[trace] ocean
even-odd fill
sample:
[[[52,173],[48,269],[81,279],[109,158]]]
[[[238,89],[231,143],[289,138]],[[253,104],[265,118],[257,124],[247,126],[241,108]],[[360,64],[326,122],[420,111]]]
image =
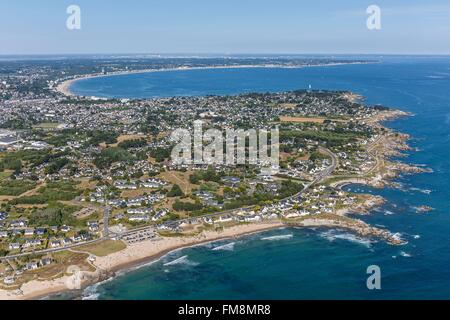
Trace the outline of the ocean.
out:
[[[127,98],[163,97],[185,95],[226,95],[250,92],[271,92],[309,88],[309,84],[314,89],[349,90],[365,96],[367,104],[379,104],[411,112],[413,116],[386,122],[387,126],[411,135],[410,145],[415,149],[400,159],[405,162],[425,165],[433,169],[433,173],[401,176],[395,180],[400,188],[375,189],[357,185],[346,186],[348,190],[382,195],[388,202],[361,219],[397,233],[409,243],[403,246],[391,246],[379,241],[359,238],[349,232],[341,230],[285,228],[176,251],[155,262],[121,275],[107,282],[87,288],[83,293],[83,298],[108,299],[450,299],[450,187],[450,57],[380,57],[382,63],[372,64],[332,66],[295,69],[264,68],[190,70],[136,74],[87,79],[76,82],[71,88],[74,93],[91,96]],[[381,290],[367,290],[367,267],[371,265],[378,265],[381,270]],[[432,206],[435,210],[426,214],[416,212],[416,208],[422,205]]]

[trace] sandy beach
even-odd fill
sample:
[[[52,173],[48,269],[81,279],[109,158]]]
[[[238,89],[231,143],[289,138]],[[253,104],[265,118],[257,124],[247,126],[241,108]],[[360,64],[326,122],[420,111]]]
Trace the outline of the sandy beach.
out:
[[[83,288],[99,281],[105,280],[105,274],[114,275],[115,272],[128,270],[135,267],[152,262],[171,252],[179,249],[219,240],[228,239],[272,229],[284,227],[285,225],[278,221],[256,224],[240,225],[227,228],[220,232],[214,231],[206,231],[197,236],[187,237],[165,237],[158,240],[150,240],[131,245],[123,250],[104,257],[96,257],[96,259],[92,264],[98,269],[94,272],[81,272],[81,285]],[[26,300],[42,298],[57,293],[69,291],[74,287],[74,276],[66,276],[50,281],[40,281],[34,280],[22,285],[19,290],[0,290],[0,300]]]
[[[75,79],[64,81],[61,83],[56,87],[56,91],[60,92],[61,93],[66,96],[74,96],[74,94],[70,91],[70,87],[73,83],[74,82],[81,79],[82,78],[77,78],[79,79]]]

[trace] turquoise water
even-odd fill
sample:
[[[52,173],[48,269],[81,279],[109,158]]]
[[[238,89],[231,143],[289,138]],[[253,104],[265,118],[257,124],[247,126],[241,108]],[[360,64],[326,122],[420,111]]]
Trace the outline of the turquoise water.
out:
[[[363,220],[399,233],[409,243],[404,246],[390,246],[380,242],[369,242],[365,239],[358,239],[348,232],[336,230],[282,229],[244,237],[236,240],[204,245],[175,252],[152,264],[130,272],[85,291],[84,295],[101,299],[366,299],[413,299],[450,298],[450,217],[449,213],[450,125],[450,58],[408,58],[396,57],[387,59],[380,64],[306,68],[302,69],[240,69],[177,71],[91,79],[78,82],[71,88],[74,92],[87,95],[143,98],[178,95],[231,94],[253,91],[264,92],[307,88],[310,83],[314,89],[346,89],[365,95],[369,104],[381,104],[412,112],[415,116],[390,122],[386,125],[412,135],[411,145],[418,150],[409,153],[403,161],[419,164],[425,164],[433,169],[435,173],[402,176],[395,180],[401,183],[403,190],[393,189],[376,190],[354,185],[347,188],[356,192],[369,192],[383,196],[389,201]],[[382,291],[369,291],[366,286],[366,268],[372,264],[380,265],[382,276]],[[416,214],[414,206],[429,205],[436,209],[428,214]],[[221,250],[212,249],[225,244],[230,244]],[[264,239],[280,235],[285,237]]]

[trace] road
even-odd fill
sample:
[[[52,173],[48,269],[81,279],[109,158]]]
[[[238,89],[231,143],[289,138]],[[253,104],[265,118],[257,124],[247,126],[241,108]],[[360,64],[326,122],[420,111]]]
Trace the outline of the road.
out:
[[[6,257],[0,257],[0,261],[9,260],[26,256],[31,255],[37,255],[37,254],[41,255],[45,254],[58,252],[63,251],[77,247],[78,247],[99,242],[104,240],[103,238],[93,239],[95,240],[86,241],[81,243],[77,243],[57,248],[45,249],[36,251],[32,251],[18,254],[14,255],[4,256]]]
[[[366,172],[366,175],[371,173],[376,170],[375,169],[379,167],[380,163],[380,158],[378,157],[378,153],[377,151],[373,152],[376,147],[386,138],[383,135],[379,137],[374,141],[373,141],[367,149],[367,153],[373,157],[375,158],[375,162],[376,162],[374,166]]]
[[[102,237],[103,236],[105,238],[109,237],[109,219],[111,210],[112,209],[108,206],[104,208],[103,223],[104,228]]]

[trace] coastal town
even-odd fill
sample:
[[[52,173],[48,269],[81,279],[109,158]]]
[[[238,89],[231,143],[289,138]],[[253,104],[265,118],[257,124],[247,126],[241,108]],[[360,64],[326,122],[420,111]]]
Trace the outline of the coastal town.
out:
[[[0,298],[23,299],[66,290],[74,276],[73,265],[82,273],[82,285],[106,279],[119,270],[160,256],[174,249],[208,241],[223,239],[283,226],[343,228],[361,237],[372,237],[397,246],[405,242],[393,231],[369,225],[357,216],[365,214],[385,201],[380,196],[347,192],[345,186],[354,182],[380,188],[392,184],[391,179],[402,173],[427,173],[429,169],[391,160],[408,150],[408,136],[385,127],[380,123],[409,114],[382,106],[364,105],[364,98],[350,92],[303,90],[273,93],[250,93],[231,96],[204,96],[143,99],[114,99],[76,96],[70,93],[70,85],[79,78],[154,70],[255,66],[302,67],[342,63],[364,63],[360,61],[261,60],[149,59],[139,63],[92,61],[88,63],[80,58],[66,64],[22,62],[0,64],[0,266]],[[170,134],[179,127],[193,132],[195,121],[200,121],[209,129],[224,131],[231,128],[260,131],[278,127],[280,134],[280,160],[275,174],[267,174],[265,163],[249,164],[177,164],[170,157],[175,143]],[[433,208],[424,207],[417,210],[427,211]]]

